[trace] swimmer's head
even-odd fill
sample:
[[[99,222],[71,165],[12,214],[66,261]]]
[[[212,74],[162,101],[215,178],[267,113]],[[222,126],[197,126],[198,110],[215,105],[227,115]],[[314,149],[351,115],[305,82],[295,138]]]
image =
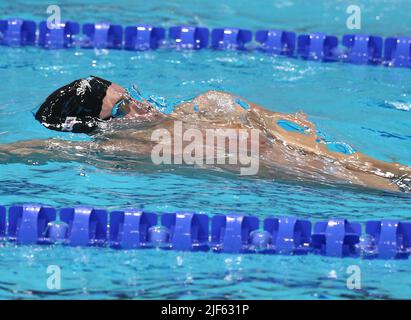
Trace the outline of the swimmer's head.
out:
[[[60,131],[69,131],[79,133],[89,133],[98,127],[99,122],[111,119],[117,117],[131,117],[146,113],[150,109],[150,105],[133,99],[127,90],[107,80],[93,76],[88,77],[90,78],[80,79],[75,81],[54,91],[43,103],[40,107],[35,116],[36,119],[49,129]]]

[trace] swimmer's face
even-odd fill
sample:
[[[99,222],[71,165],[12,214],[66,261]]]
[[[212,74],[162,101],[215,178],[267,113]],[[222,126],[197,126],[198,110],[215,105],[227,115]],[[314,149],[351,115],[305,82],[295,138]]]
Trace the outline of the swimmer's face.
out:
[[[106,97],[104,98],[102,112],[101,110],[100,119],[107,120],[111,118],[149,118],[153,113],[158,114],[158,112],[152,105],[145,101],[143,102],[133,99],[127,91],[127,90],[120,86],[113,83],[108,89],[106,93]]]

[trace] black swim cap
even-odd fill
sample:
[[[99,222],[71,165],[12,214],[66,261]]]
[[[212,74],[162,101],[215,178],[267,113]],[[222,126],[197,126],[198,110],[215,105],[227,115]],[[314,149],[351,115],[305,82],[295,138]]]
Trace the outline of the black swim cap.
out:
[[[53,130],[62,131],[69,131],[79,133],[88,133],[94,130],[101,120],[99,117],[102,107],[104,97],[108,88],[112,83],[109,81],[93,76],[77,80],[69,84],[58,89],[51,94],[40,107],[35,116],[36,119],[46,127]]]

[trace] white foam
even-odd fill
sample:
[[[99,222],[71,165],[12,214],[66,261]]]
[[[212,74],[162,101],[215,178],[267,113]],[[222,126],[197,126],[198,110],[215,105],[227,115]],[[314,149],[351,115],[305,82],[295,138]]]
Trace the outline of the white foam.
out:
[[[395,102],[390,102],[388,103],[396,109],[399,110],[407,111],[411,111],[411,103]]]

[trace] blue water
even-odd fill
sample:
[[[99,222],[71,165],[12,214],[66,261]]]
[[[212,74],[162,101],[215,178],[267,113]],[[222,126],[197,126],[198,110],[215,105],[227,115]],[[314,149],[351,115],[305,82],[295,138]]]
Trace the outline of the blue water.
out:
[[[124,86],[137,82],[143,93],[155,94],[173,100],[195,95],[210,89],[227,90],[272,110],[290,113],[303,110],[321,130],[338,142],[346,143],[353,148],[385,161],[397,161],[411,166],[411,74],[409,70],[331,63],[326,64],[269,56],[261,53],[215,52],[208,50],[197,52],[179,52],[163,49],[152,52],[98,51],[77,49],[57,51],[46,51],[35,48],[14,48],[0,47],[0,144],[37,138],[56,137],[67,139],[85,138],[75,135],[48,131],[33,120],[31,113],[52,90],[75,79],[92,74],[107,78]],[[409,261],[373,261],[306,256],[298,257],[259,255],[218,255],[210,253],[185,253],[150,250],[138,251],[117,251],[108,249],[29,246],[18,247],[8,244],[0,249],[0,298],[168,298],[185,299],[208,298],[272,299],[411,298],[411,267]],[[232,211],[248,213],[263,218],[270,215],[295,215],[315,221],[339,216],[358,221],[382,218],[408,219],[411,212],[411,196],[402,194],[391,194],[248,179],[240,179],[231,175],[188,170],[183,173],[151,173],[110,172],[76,162],[60,163],[51,161],[47,165],[0,164],[0,203],[6,205],[28,202],[39,202],[60,207],[82,204],[112,209],[130,206],[161,212],[180,210],[201,211],[210,215]],[[322,31],[340,35],[347,33],[345,22],[347,1],[201,1],[101,1],[84,4],[84,0],[54,2],[61,5],[64,18],[84,22],[107,20],[125,25],[139,21],[166,26],[193,23],[210,27],[230,25],[253,29],[276,27],[302,32]],[[411,26],[403,23],[411,18],[410,1],[381,1],[356,1],[363,9],[363,32],[384,35],[411,35]],[[46,18],[47,1],[1,1],[0,18],[16,16],[39,21]],[[50,264],[62,267],[62,289],[58,291],[46,289],[47,268]],[[347,290],[347,267],[353,264],[361,266],[362,290]]]

